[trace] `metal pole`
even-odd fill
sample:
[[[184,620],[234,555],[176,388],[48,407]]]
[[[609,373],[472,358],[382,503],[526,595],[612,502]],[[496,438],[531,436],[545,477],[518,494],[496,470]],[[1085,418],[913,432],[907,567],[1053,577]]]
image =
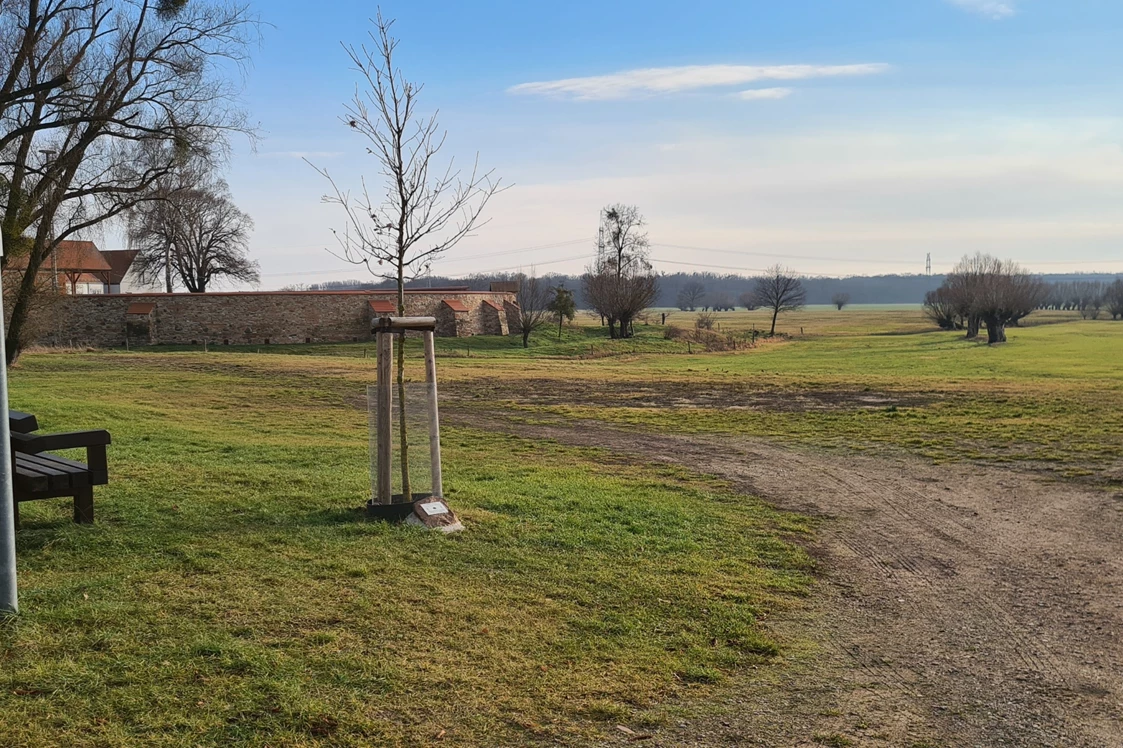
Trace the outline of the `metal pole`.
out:
[[[423,332],[424,338],[426,373],[428,401],[428,411],[431,463],[431,487],[432,495],[439,498],[443,498],[443,485],[441,459],[440,436],[434,333],[431,329]]]
[[[15,509],[12,484],[13,476],[10,435],[4,322],[2,310],[0,313],[0,613],[18,614],[18,593],[16,569],[15,526],[14,513]],[[3,309],[2,286],[0,282],[0,310]],[[0,237],[0,258],[3,254],[2,236]]]

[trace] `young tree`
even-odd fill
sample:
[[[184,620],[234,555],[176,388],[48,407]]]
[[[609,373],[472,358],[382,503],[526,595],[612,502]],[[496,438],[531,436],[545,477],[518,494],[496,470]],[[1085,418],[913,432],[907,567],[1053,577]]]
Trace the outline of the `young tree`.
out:
[[[0,3],[0,174],[1,227],[7,256],[25,256],[26,272],[13,294],[6,342],[9,362],[19,355],[36,288],[38,271],[60,242],[124,214],[148,196],[152,186],[190,158],[217,160],[223,155],[230,132],[248,132],[224,63],[242,64],[258,26],[246,6],[214,0],[137,0],[115,3],[105,0],[28,0]]]
[[[384,19],[379,11],[370,34],[371,46],[343,45],[364,87],[345,108],[344,124],[367,140],[366,152],[375,158],[383,182],[381,191],[373,190],[365,177],[356,196],[338,186],[326,169],[314,167],[331,185],[333,193],[324,197],[324,202],[342,207],[348,230],[336,233],[343,261],[364,266],[374,276],[395,281],[398,293],[398,315],[405,316],[405,283],[428,271],[432,262],[479,226],[484,208],[501,187],[491,172],[479,173],[477,159],[468,173],[458,171],[451,160],[443,167],[438,163],[445,138],[435,115],[421,116],[418,109],[422,86],[407,79],[395,63],[394,54],[400,41],[391,35],[393,21]],[[398,346],[396,368],[399,405],[399,452],[404,500],[412,500],[406,434],[404,332]]]
[[[603,210],[597,256],[582,278],[585,297],[595,311],[607,320],[611,337],[629,338],[633,333],[633,322],[637,315],[653,303],[658,294],[658,281],[647,255],[649,243],[646,234],[641,231],[644,221],[637,207],[617,204]]]
[[[518,277],[517,301],[519,308],[519,318],[523,347],[528,348],[530,335],[549,321],[551,314],[550,308],[552,291],[548,285],[533,274],[529,276],[520,273]]]
[[[191,293],[205,293],[213,280],[232,280],[255,284],[260,282],[258,264],[248,258],[248,245],[253,226],[253,220],[235,206],[225,181],[192,175],[172,189],[162,189],[162,198],[144,202],[130,217],[129,237],[139,250],[134,265],[142,282],[153,282],[163,275],[167,292],[172,292],[173,278]]]
[[[561,338],[563,321],[567,320],[571,322],[575,319],[577,310],[573,292],[567,289],[560,285],[554,289],[554,295],[549,304],[548,310],[558,318],[558,338]]]
[[[837,309],[839,311],[843,310],[850,302],[851,298],[848,293],[838,292],[832,298],[832,303]]]
[[[756,279],[754,295],[759,305],[772,311],[772,320],[770,335],[774,335],[777,319],[781,313],[799,310],[804,306],[806,294],[801,281],[794,272],[776,264]]]
[[[677,295],[677,305],[680,310],[693,312],[705,295],[705,285],[699,281],[693,280],[684,284]]]

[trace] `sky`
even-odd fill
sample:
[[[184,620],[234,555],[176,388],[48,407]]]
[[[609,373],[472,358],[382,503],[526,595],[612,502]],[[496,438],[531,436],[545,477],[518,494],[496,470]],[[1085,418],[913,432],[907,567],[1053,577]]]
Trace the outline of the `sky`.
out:
[[[965,252],[988,251],[1041,272],[1123,270],[1123,1],[1097,0],[612,0],[551,3],[517,0],[386,0],[381,11],[396,21],[399,65],[407,77],[424,85],[421,111],[436,112],[449,137],[443,154],[468,167],[475,157],[510,186],[486,208],[487,223],[434,264],[433,273],[453,276],[492,271],[579,272],[593,255],[599,209],[611,203],[637,204],[646,218],[655,266],[660,271],[754,272],[779,262],[809,276],[923,272],[930,252],[934,273],[948,270]],[[226,174],[237,202],[256,221],[251,253],[261,264],[263,289],[367,276],[329,253],[343,224],[341,208],[320,202],[330,185],[306,162],[327,170],[345,187],[380,178],[378,164],[340,118],[358,82],[341,45],[364,42],[373,3],[334,0],[314,6],[294,0],[258,0],[256,8],[267,25],[245,77],[243,103],[261,133],[255,145],[239,139]]]

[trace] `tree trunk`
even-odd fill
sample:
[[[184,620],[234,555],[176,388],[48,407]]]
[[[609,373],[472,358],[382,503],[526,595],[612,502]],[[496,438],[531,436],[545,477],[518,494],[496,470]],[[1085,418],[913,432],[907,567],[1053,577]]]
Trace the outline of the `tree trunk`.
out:
[[[529,348],[529,344],[530,330],[528,325],[524,324],[522,326],[522,340],[523,348],[525,349]],[[559,327],[559,338],[560,336],[560,325]]]
[[[169,242],[165,249],[165,276],[166,292],[169,294],[173,293],[171,267],[171,243]]]
[[[988,316],[986,323],[988,335],[988,344],[993,345],[993,344],[1004,343],[1007,341],[1005,330],[1005,324],[992,316]]]
[[[610,336],[611,339],[617,339],[616,324],[614,319],[608,318],[607,322]]]
[[[978,315],[968,315],[967,326],[966,339],[973,340],[978,337],[980,328],[981,320]]]
[[[778,316],[779,310],[778,308],[774,308],[774,311],[771,325],[770,336],[774,336],[776,324]]]
[[[563,315],[559,314],[558,335],[558,339],[560,340],[562,335]]]
[[[21,280],[12,309],[11,316],[8,322],[5,341],[7,364],[10,365],[14,363],[20,354],[22,346],[21,342],[22,330],[26,323],[30,313],[32,300],[35,293],[36,272],[31,272],[31,262]]]
[[[399,336],[397,351],[397,387],[399,422],[399,438],[400,446],[399,453],[402,483],[402,489],[403,501],[408,502],[413,501],[409,469],[405,391],[404,366],[405,330]],[[405,317],[404,298],[404,268],[399,261],[398,268],[398,316]]]

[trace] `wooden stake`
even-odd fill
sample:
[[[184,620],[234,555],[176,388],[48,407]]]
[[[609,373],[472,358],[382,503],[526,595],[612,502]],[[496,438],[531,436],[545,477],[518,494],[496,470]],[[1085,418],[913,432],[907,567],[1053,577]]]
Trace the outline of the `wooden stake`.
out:
[[[434,331],[426,330],[423,334],[424,338],[428,407],[429,432],[431,459],[431,490],[434,497],[443,498],[443,487],[439,425],[438,396],[437,388]]]
[[[378,503],[388,505],[392,503],[391,475],[392,471],[392,379],[393,335],[388,332],[377,334],[377,379],[378,395],[377,418],[377,453],[378,493],[376,498]]]

